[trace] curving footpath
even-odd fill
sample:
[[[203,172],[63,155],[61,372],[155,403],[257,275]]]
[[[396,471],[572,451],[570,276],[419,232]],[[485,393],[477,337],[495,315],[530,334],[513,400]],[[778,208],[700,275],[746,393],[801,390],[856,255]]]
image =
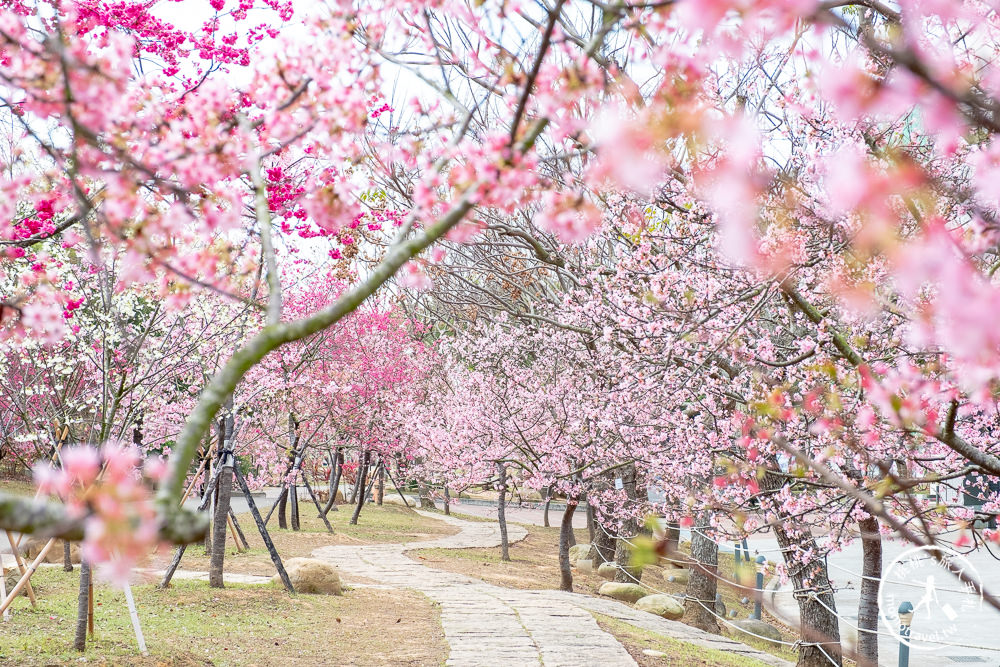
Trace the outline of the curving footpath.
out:
[[[775,667],[792,667],[790,663],[735,641],[637,610],[613,600],[550,590],[522,590],[502,588],[471,577],[434,569],[407,557],[405,552],[412,549],[497,547],[500,543],[498,523],[474,522],[420,511],[425,516],[441,520],[461,529],[457,534],[429,541],[404,544],[324,547],[314,550],[312,556],[337,566],[342,572],[377,580],[380,586],[418,590],[440,605],[442,625],[451,650],[447,665],[474,667],[503,667],[536,665],[578,667],[593,665],[612,667],[637,665],[619,641],[599,627],[591,612],[597,612],[655,633],[697,645],[741,655]],[[508,524],[510,541],[522,540],[528,533],[522,526]]]

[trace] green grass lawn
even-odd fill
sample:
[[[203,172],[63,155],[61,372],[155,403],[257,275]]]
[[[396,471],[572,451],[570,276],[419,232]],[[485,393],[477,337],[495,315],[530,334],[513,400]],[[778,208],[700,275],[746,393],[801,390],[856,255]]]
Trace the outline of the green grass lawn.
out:
[[[86,649],[87,662],[138,665],[179,665],[363,664],[439,665],[447,654],[436,605],[417,593],[363,589],[347,590],[344,596],[288,595],[277,587],[228,585],[225,589],[210,589],[206,582],[177,581],[165,592],[150,585],[135,585],[133,590],[150,656],[140,656],[122,591],[99,585],[95,587],[95,636]],[[73,649],[79,571],[65,573],[59,568],[43,568],[35,576],[39,608],[33,610],[25,597],[15,602],[12,618],[0,625],[0,665],[43,665],[76,663],[82,655]]]

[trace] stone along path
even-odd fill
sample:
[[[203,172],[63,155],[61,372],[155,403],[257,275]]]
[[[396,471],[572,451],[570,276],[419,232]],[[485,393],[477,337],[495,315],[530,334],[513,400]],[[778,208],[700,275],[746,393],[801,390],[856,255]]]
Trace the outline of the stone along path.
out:
[[[611,634],[601,630],[590,611],[598,612],[653,632],[701,646],[740,654],[777,667],[791,667],[790,663],[737,642],[643,612],[613,600],[550,590],[521,590],[499,587],[471,577],[434,569],[410,559],[404,552],[411,549],[496,547],[500,544],[499,524],[471,521],[422,512],[426,516],[441,520],[460,528],[460,533],[434,540],[403,544],[323,547],[313,551],[313,556],[337,566],[342,572],[375,580],[385,587],[415,589],[440,604],[443,629],[451,649],[447,665],[475,667],[516,667],[533,665],[585,667],[590,665],[612,667],[637,665],[626,650]],[[508,524],[511,542],[523,539],[527,533],[521,526]]]

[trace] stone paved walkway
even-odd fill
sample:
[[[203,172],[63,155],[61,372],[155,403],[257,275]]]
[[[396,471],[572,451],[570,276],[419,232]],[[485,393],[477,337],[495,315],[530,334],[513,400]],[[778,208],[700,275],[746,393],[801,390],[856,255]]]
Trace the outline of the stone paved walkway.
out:
[[[632,666],[636,664],[623,646],[611,635],[599,627],[591,612],[601,613],[650,631],[708,648],[714,648],[755,658],[762,663],[779,667],[792,667],[790,663],[742,644],[637,610],[613,600],[549,590],[521,590],[498,587],[474,578],[434,569],[408,558],[404,552],[411,549],[494,547],[500,544],[499,524],[469,521],[422,512],[426,516],[443,520],[461,529],[459,533],[430,541],[407,544],[323,547],[314,551],[313,556],[337,566],[348,578],[353,575],[376,580],[383,586],[413,589],[422,592],[441,606],[442,625],[451,650],[447,665],[468,667],[517,667],[533,665],[578,667],[597,666],[605,667]],[[524,527],[509,525],[510,541],[522,540],[527,535]]]

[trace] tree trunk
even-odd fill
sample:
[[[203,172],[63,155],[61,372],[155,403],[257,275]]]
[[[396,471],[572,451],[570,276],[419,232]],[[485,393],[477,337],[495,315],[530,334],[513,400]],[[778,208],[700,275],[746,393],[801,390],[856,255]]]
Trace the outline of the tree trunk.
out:
[[[74,647],[77,651],[83,652],[86,648],[89,602],[91,579],[91,569],[90,564],[81,559],[79,594],[78,595],[77,620],[75,632]]]
[[[668,523],[665,532],[664,541],[665,539],[665,549],[667,556],[671,561],[678,560],[677,556],[679,551],[680,535],[680,528],[678,524],[674,523]]]
[[[339,446],[332,458],[329,488],[330,497],[323,511],[324,515],[332,510],[337,511],[336,498],[339,488],[342,475],[343,454]]]
[[[447,485],[445,485],[444,490],[444,512],[446,516],[450,516],[450,496],[449,489]]]
[[[590,543],[593,544],[595,540],[596,536],[594,518],[594,510],[592,505],[588,502],[586,514],[586,520]]]
[[[222,468],[217,486],[218,492],[215,508],[214,522],[212,532],[212,548],[209,567],[209,583],[212,588],[224,588],[223,573],[226,544],[227,519],[229,512],[232,489],[232,452],[223,452],[224,461],[220,463]]]
[[[385,486],[385,476],[384,465],[380,464],[378,468],[378,477],[376,499],[376,504],[379,506],[383,505]]]
[[[602,524],[599,517],[595,517],[595,538],[588,556],[593,561],[594,569],[606,562],[613,562],[615,558],[615,552],[616,542],[614,537]]]
[[[641,578],[642,573],[641,568],[634,568],[630,567],[631,551],[628,542],[638,535],[640,526],[637,520],[629,519],[624,522],[622,529],[624,534],[619,536],[615,551],[615,561],[618,567],[615,576],[615,581],[637,583]],[[631,464],[622,469],[622,482],[627,498],[627,502],[633,502],[636,498],[636,471],[635,464]]]
[[[858,614],[859,639],[858,646],[858,662],[861,667],[878,667],[878,637],[879,611],[878,592],[882,574],[882,543],[879,531],[879,523],[876,517],[870,516],[857,522],[861,533],[863,555],[862,576]]]
[[[576,507],[576,503],[572,499],[567,498],[566,508],[563,514],[560,527],[559,552],[559,562],[561,579],[560,584],[560,590],[572,592],[573,588],[573,578],[569,559],[570,539],[573,532],[573,517]]]
[[[291,527],[293,531],[299,531],[300,529],[299,505],[297,491],[297,484],[293,481],[290,486],[289,493]]]
[[[74,568],[73,567],[71,549],[71,543],[67,540],[63,540],[63,570],[67,572],[72,572]]]
[[[781,507],[776,507],[778,519],[773,526],[774,533],[785,559],[787,570],[796,591],[816,592],[815,598],[809,595],[797,595],[800,617],[800,634],[803,643],[799,650],[797,667],[840,667],[842,663],[842,650],[840,642],[839,622],[824,557],[816,555],[807,563],[802,563],[800,554],[808,552],[818,554],[822,553],[809,529],[792,521],[782,521]],[[768,490],[779,490],[785,483],[785,479],[770,472],[764,476],[764,487]],[[821,648],[814,644],[823,644]]]
[[[545,500],[543,514],[543,527],[550,527],[549,513],[551,501],[552,489],[550,485],[546,490]]]
[[[436,509],[436,506],[430,496],[429,489],[427,483],[422,481],[418,483],[419,508],[424,509]]]
[[[498,519],[500,527],[501,543],[501,560],[504,562],[510,562],[509,547],[509,542],[505,512],[507,483],[507,473],[506,466],[501,463],[497,463],[499,482],[498,509]]]
[[[365,488],[369,464],[369,452],[365,451],[363,455],[363,459],[362,463],[359,467],[357,482],[355,486],[355,493],[358,497],[354,512],[349,523],[352,525],[357,525],[361,510],[365,500]]]
[[[706,631],[718,634],[720,630],[718,622],[713,613],[715,606],[717,592],[718,546],[716,542],[708,538],[705,533],[709,525],[708,516],[703,516],[699,520],[692,534],[691,551],[691,558],[694,562],[689,565],[689,580],[686,590],[686,596],[691,599],[686,603],[685,615],[690,625]]]

